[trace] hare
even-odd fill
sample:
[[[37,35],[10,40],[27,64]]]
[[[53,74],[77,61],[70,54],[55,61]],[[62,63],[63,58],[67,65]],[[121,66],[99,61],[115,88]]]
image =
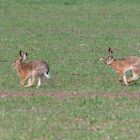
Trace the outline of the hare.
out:
[[[132,82],[138,79],[140,75],[140,57],[135,56],[131,56],[124,58],[115,59],[112,54],[113,54],[113,52],[111,48],[108,49],[109,55],[106,59],[105,63],[109,66],[110,66],[117,72],[119,76],[119,80],[123,80],[124,83],[127,87],[128,85],[128,83]],[[128,71],[132,71],[132,77],[127,80],[126,76],[126,72]]]
[[[33,86],[35,82],[35,78],[37,77],[38,78],[38,82],[37,87],[40,87],[41,85],[41,80],[44,75],[46,78],[50,78],[49,71],[49,67],[47,62],[45,61],[35,60],[28,63],[25,63],[23,62],[26,58],[28,54],[26,53],[21,52],[23,51],[19,51],[19,57],[13,65],[13,66],[16,70],[19,77],[20,75],[21,79],[20,84],[22,86],[24,86],[25,81],[28,80],[28,84],[24,87],[29,87]]]

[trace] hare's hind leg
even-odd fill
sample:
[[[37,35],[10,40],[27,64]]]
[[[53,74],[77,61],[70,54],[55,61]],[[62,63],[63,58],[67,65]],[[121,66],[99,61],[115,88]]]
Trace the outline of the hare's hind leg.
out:
[[[32,78],[31,82],[30,83],[30,87],[34,85],[36,76],[37,75],[35,71],[33,71],[32,74],[31,78]]]
[[[39,75],[38,80],[37,88],[39,88],[41,85],[41,79],[42,79]]]
[[[139,78],[140,70],[140,66],[138,64],[137,66],[133,66],[132,69],[132,75],[134,75],[130,78],[128,80],[129,83],[135,81]]]
[[[139,76],[136,72],[135,74],[132,70],[133,77],[132,77],[127,80],[129,83],[135,81],[139,78]]]
[[[127,80],[126,77],[126,73],[124,73],[123,76],[123,80],[126,86],[128,86]]]

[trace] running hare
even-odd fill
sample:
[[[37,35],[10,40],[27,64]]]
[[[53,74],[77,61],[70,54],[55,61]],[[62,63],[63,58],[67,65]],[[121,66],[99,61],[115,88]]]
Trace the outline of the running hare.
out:
[[[105,61],[107,65],[111,66],[118,74],[119,76],[119,80],[124,80],[122,81],[126,84],[124,85],[129,85],[127,84],[138,79],[140,75],[140,57],[132,56],[126,57],[128,58],[123,58],[115,59],[112,54],[113,54],[113,52],[111,48],[108,49],[109,55],[106,59],[106,61]],[[132,73],[133,76],[127,80],[126,76],[126,72],[129,71],[130,71],[131,69]]]
[[[25,81],[28,80],[28,84],[24,87],[30,87],[35,83],[35,79],[36,77],[38,78],[38,82],[37,87],[40,87],[41,85],[41,80],[44,75],[47,78],[51,77],[49,75],[49,67],[47,62],[45,61],[43,61],[35,60],[28,63],[23,63],[23,62],[26,58],[28,54],[27,53],[23,53],[21,50],[19,53],[19,57],[13,65],[17,72],[17,73],[21,78],[20,84],[23,86],[24,86]]]

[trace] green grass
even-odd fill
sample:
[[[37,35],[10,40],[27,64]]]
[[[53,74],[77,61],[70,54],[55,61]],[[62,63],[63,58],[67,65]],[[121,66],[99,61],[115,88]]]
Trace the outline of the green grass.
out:
[[[61,91],[81,93],[112,93],[112,95],[116,93],[127,93],[132,94],[140,91],[140,80],[135,84],[126,87],[119,82],[116,73],[109,67],[105,65],[104,60],[108,55],[107,50],[108,46],[114,48],[114,56],[117,58],[132,55],[140,56],[140,16],[139,0],[64,0],[0,0],[0,93],[16,93],[44,93]],[[9,140],[29,140],[37,139],[41,140],[51,139],[82,140],[111,140],[125,140],[140,139],[139,132],[139,121],[140,115],[139,111],[140,105],[139,98],[113,98],[113,99],[98,97],[94,99],[81,97],[65,100],[60,100],[48,97],[35,97],[29,98],[15,97],[5,98],[0,100],[0,139]],[[51,74],[51,79],[46,81],[44,78],[42,87],[38,89],[36,87],[28,88],[19,87],[19,79],[11,65],[17,59],[19,50],[22,50],[29,53],[27,61],[38,59],[42,59],[49,62]]]
[[[136,99],[132,99],[125,97],[114,98],[110,99],[106,98],[102,98],[98,96],[94,98],[77,98],[60,100],[46,97],[42,97],[38,98],[37,97],[25,98],[13,98],[2,100],[0,103],[1,108],[0,115],[0,123],[1,121],[0,130],[0,139],[9,140],[31,140],[29,139],[46,140],[51,139],[55,140],[57,139],[75,140],[79,139],[84,140],[109,140],[107,139],[116,140],[130,140],[134,139],[138,140],[140,138],[139,131],[140,128],[139,121],[140,114],[139,113],[140,102]]]

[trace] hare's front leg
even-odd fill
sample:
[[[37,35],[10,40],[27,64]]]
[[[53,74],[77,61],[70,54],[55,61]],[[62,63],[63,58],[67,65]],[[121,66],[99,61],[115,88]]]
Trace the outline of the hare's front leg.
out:
[[[31,81],[29,85],[29,87],[33,86],[35,82],[35,79],[36,75],[32,75],[32,77]]]
[[[30,87],[31,83],[32,77],[29,77],[28,80],[28,84],[24,86],[26,87]]]
[[[28,77],[27,75],[22,75],[20,83],[21,86],[24,86],[25,81],[29,78]]]
[[[119,79],[117,79],[121,82],[123,82],[123,77],[122,73],[118,73],[118,75]]]
[[[23,86],[24,86],[25,80],[27,80],[22,78],[20,82],[20,85]]]
[[[28,84],[24,87],[30,87],[34,85],[35,81],[35,76],[30,77],[28,80]]]

